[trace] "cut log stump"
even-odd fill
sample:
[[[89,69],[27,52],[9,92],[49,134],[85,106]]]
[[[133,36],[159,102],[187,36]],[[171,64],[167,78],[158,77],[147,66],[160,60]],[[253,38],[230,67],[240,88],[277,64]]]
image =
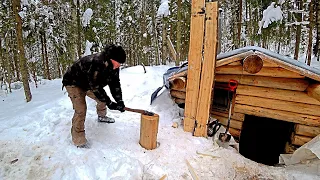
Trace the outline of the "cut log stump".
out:
[[[153,116],[143,115],[142,113],[141,117],[140,136],[140,142],[139,142],[142,147],[148,150],[151,150],[156,148],[157,146],[157,137],[159,121],[159,115],[155,114]]]

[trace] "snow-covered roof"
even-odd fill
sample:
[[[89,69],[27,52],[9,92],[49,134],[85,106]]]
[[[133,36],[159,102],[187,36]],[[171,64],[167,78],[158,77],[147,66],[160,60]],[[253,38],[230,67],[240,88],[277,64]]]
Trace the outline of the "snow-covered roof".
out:
[[[221,61],[229,57],[248,52],[259,53],[259,52],[277,60],[280,65],[282,64],[287,67],[290,66],[290,70],[295,70],[299,72],[303,75],[312,79],[318,80],[319,82],[320,78],[320,70],[316,68],[311,67],[301,62],[286,56],[278,54],[269,50],[260,47],[252,46],[247,46],[249,47],[245,47],[230,51],[230,52],[219,54],[217,57],[217,61]]]

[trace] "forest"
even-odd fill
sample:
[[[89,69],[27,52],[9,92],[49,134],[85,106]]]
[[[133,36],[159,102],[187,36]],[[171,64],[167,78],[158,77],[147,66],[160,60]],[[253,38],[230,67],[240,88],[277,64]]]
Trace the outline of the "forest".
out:
[[[2,0],[0,7],[0,71],[1,89],[3,89],[3,84],[7,84],[5,88],[10,92],[12,82],[22,82],[25,92],[27,103],[32,99],[29,84],[32,81],[36,82],[40,79],[53,79],[60,78],[69,66],[80,57],[93,53],[101,51],[106,44],[113,43],[122,45],[127,53],[127,66],[143,65],[147,66],[167,64],[174,61],[176,66],[188,59],[190,27],[191,7],[192,0],[179,0],[175,1],[167,0],[75,0],[71,1],[59,0]],[[310,65],[312,60],[319,61],[320,45],[320,2],[315,0],[219,0],[220,11],[219,20],[219,52],[223,53],[228,51],[247,46],[259,46],[298,60]],[[266,26],[262,24],[264,13],[270,7],[279,11],[281,18],[270,17]],[[171,53],[170,44],[172,44],[176,54]]]

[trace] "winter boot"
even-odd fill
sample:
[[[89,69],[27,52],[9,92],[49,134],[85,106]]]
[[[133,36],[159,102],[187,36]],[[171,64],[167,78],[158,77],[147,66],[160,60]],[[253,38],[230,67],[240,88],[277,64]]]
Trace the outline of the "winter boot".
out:
[[[115,121],[115,119],[110,117],[104,116],[105,117],[101,116],[98,116],[98,122],[110,123],[114,123]]]
[[[75,146],[82,148],[88,147],[87,146],[87,139],[85,137],[85,131],[81,131],[79,132],[75,131],[73,127],[71,129],[72,140]]]

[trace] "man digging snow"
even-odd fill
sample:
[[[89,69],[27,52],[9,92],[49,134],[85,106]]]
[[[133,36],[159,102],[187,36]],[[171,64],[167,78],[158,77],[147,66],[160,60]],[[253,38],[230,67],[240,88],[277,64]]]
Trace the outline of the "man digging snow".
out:
[[[97,102],[96,108],[98,116],[98,121],[100,122],[115,123],[114,119],[106,116],[106,106],[112,110],[117,110],[121,112],[124,112],[125,105],[122,99],[122,93],[119,76],[119,70],[120,64],[124,63],[126,59],[126,54],[122,47],[111,44],[112,45],[107,45],[103,51],[99,53],[83,57],[76,61],[67,71],[64,75],[62,82],[66,89],[73,105],[74,113],[72,120],[71,134],[73,143],[78,147],[87,147],[87,140],[85,136],[85,129],[84,125],[86,116],[86,111],[87,109],[85,97],[87,96],[93,99]],[[103,88],[108,85],[112,95],[116,102],[112,102]]]

